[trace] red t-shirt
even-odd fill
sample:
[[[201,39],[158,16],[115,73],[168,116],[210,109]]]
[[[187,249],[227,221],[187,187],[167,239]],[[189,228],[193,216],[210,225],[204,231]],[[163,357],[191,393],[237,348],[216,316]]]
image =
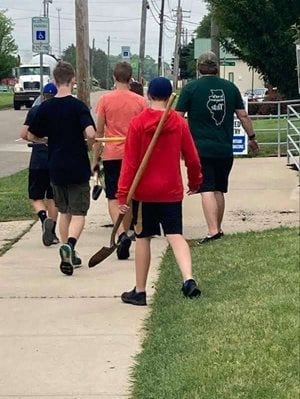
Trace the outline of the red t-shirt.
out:
[[[149,160],[148,164],[135,192],[133,198],[140,201],[149,202],[175,202],[183,200],[183,185],[180,164],[181,156],[185,160],[185,164],[187,168],[189,190],[196,191],[202,182],[201,163],[192,137],[187,122],[176,111],[171,110]],[[162,115],[163,111],[149,108],[144,110],[141,114],[133,118],[129,126],[120,176],[118,184],[118,191],[117,196],[120,204],[125,204],[128,192],[138,168],[147,149]]]

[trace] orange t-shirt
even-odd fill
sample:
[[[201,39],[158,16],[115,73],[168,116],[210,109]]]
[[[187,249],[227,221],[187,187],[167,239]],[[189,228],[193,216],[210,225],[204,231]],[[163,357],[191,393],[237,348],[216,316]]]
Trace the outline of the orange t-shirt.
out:
[[[145,98],[129,90],[120,90],[116,89],[103,95],[99,99],[95,109],[96,114],[105,118],[105,128],[104,135],[105,137],[118,136],[126,137],[130,121],[135,116],[142,112],[147,106]],[[104,160],[122,159],[124,151],[124,143],[112,142],[114,143],[105,143],[102,156]]]

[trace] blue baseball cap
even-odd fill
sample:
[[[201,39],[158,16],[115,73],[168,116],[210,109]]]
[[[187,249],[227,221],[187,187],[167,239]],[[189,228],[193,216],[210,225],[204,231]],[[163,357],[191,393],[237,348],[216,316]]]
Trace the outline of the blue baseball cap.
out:
[[[43,89],[43,94],[49,94],[56,95],[57,93],[57,88],[53,83],[49,83],[45,85]]]
[[[169,98],[172,92],[172,86],[170,80],[166,78],[162,77],[158,77],[151,80],[148,87],[148,92],[149,96],[155,98],[160,99],[164,99]]]

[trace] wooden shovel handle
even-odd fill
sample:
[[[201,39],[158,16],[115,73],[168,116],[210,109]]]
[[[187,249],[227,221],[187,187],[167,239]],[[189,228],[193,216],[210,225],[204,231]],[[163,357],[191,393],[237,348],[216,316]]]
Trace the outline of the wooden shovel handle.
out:
[[[164,111],[157,127],[149,145],[145,153],[137,171],[130,188],[127,197],[126,203],[129,204],[139,183],[142,176],[144,172],[154,148],[162,130],[163,125],[168,117],[168,113],[171,108],[176,97],[176,93],[172,93],[169,99],[166,107]]]
[[[168,117],[168,113],[171,108],[176,97],[176,93],[172,93],[169,99],[166,107],[164,111],[157,127],[149,145],[145,153],[137,171],[130,188],[127,196],[126,203],[129,205],[136,189],[145,170],[151,155],[158,139],[162,130],[163,125]],[[118,218],[114,226],[111,234],[110,247],[112,247],[115,243],[115,237],[118,229],[122,222],[125,215],[123,214],[119,214]]]

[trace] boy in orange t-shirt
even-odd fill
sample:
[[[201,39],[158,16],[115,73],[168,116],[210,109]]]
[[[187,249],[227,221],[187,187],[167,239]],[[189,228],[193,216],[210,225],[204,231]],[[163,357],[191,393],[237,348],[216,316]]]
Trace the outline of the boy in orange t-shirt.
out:
[[[100,137],[110,137],[114,136],[126,137],[129,124],[132,118],[137,115],[145,109],[147,105],[145,99],[139,95],[131,91],[129,86],[132,75],[132,70],[131,65],[126,62],[121,62],[116,64],[114,71],[115,90],[105,94],[99,98],[95,111],[97,115],[97,132]],[[115,224],[119,214],[118,202],[116,195],[118,183],[124,151],[124,142],[107,142],[104,147],[99,143],[94,144],[94,148],[92,170],[96,166],[101,152],[103,148],[102,156],[103,162],[106,191],[106,196],[108,200],[108,210],[113,223]],[[118,240],[120,244],[117,250],[117,255],[119,259],[127,259],[129,256],[129,249],[131,244],[131,240],[127,234],[131,221],[131,216],[129,212],[124,219],[124,223],[120,227],[118,231],[119,236]]]

